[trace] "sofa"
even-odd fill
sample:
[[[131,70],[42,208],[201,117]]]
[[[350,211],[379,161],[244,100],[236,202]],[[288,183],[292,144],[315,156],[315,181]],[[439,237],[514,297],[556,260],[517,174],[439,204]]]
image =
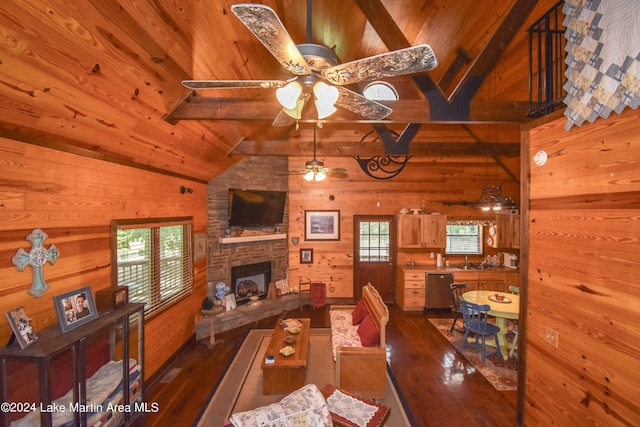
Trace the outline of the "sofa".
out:
[[[285,396],[276,403],[246,411],[235,413],[224,423],[223,427],[307,426],[314,427],[335,426],[344,427],[381,427],[389,415],[390,409],[381,404],[336,388],[331,385],[326,385],[320,390],[315,384],[308,384]]]
[[[369,398],[384,398],[386,394],[386,354],[385,331],[389,318],[388,308],[384,303],[378,292],[369,282],[362,290],[362,299],[354,305],[332,305],[330,311],[330,326],[333,357],[336,364],[336,383],[339,388],[351,393]]]

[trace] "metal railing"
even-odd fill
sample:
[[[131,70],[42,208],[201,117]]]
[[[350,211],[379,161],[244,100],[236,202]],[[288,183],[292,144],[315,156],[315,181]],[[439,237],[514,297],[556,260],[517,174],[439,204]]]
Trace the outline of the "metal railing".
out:
[[[527,30],[529,34],[529,117],[541,117],[563,107],[565,75],[566,65],[564,61],[566,56],[565,49],[566,42],[564,35],[565,29],[562,23],[564,16],[562,9],[564,1],[559,1]]]

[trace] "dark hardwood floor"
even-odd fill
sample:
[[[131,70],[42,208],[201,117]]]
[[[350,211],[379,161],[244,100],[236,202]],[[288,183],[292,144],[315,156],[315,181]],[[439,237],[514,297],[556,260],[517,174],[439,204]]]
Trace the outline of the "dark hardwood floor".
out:
[[[428,321],[428,317],[452,317],[449,311],[437,311],[405,313],[394,304],[390,304],[390,321],[387,327],[387,342],[391,350],[390,365],[416,426],[516,426],[517,391],[498,391],[478,372],[467,374],[466,368],[470,364],[458,352]],[[273,328],[278,317],[271,317],[236,329],[216,334],[218,343],[211,351],[201,342],[189,342],[162,371],[147,383],[146,402],[158,404],[159,412],[146,415],[145,426],[191,425],[198,418],[200,411],[240,346],[247,331],[252,328]],[[312,327],[328,327],[328,307],[312,310],[307,306],[304,311],[294,310],[289,312],[290,317],[311,317]],[[164,373],[175,367],[183,369],[170,383],[160,383]]]

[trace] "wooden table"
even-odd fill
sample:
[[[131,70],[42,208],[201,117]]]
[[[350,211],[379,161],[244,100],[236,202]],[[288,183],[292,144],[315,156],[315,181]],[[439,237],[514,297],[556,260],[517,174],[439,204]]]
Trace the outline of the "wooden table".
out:
[[[292,344],[285,343],[284,339],[290,334],[287,330],[283,329],[277,324],[274,329],[274,331],[264,356],[271,355],[275,357],[275,362],[271,364],[265,364],[264,357],[261,366],[263,373],[263,395],[289,393],[296,390],[305,384],[308,351],[309,345],[309,338],[311,326],[310,319],[298,319],[302,324],[301,331],[295,335],[296,341]],[[289,344],[295,351],[291,356],[285,356],[280,353],[280,349],[285,347]]]
[[[491,308],[488,314],[496,318],[496,324],[500,329],[498,336],[501,351],[504,359],[508,359],[508,350],[505,336],[508,331],[508,319],[517,320],[519,316],[519,295],[501,292],[491,291],[480,291],[470,291],[463,294],[462,298],[467,301],[476,304],[485,305],[489,305]],[[510,303],[492,301],[488,298],[495,295],[502,295],[511,300]]]

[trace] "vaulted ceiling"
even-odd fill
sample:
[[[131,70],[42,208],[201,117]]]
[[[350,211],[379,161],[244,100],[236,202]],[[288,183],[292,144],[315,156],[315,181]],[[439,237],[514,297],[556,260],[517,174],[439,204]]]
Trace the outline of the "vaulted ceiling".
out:
[[[187,79],[284,79],[288,77],[276,60],[231,11],[232,2],[221,0],[85,0],[81,1],[43,0],[14,0],[0,4],[0,137],[12,139],[207,182],[246,155],[310,156],[315,112],[306,110],[297,125],[272,126],[279,111],[274,89],[227,89],[188,91],[180,82]],[[296,43],[311,42],[332,48],[342,63],[422,43],[432,46],[439,64],[434,70],[414,75],[384,79],[397,89],[401,100],[385,102],[394,112],[383,120],[369,121],[342,109],[326,120],[318,131],[318,157],[365,156],[397,152],[420,156],[459,156],[497,159],[518,156],[520,126],[525,123],[528,104],[528,37],[525,29],[556,2],[547,0],[424,0],[313,0],[272,0],[261,2],[273,8]],[[365,82],[349,87],[360,92]]]

